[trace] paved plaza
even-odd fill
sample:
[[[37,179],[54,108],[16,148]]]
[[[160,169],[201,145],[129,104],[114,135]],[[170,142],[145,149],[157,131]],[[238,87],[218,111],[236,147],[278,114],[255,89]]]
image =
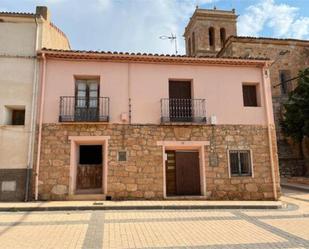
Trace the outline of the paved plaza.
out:
[[[246,248],[250,249],[285,248],[309,248],[309,194],[298,191],[285,190],[281,201],[289,203],[288,208],[277,210],[195,210],[117,211],[66,211],[32,212],[0,212],[0,249],[17,249],[70,248],[74,249],[81,248],[85,249],[100,248],[202,248],[227,249]]]

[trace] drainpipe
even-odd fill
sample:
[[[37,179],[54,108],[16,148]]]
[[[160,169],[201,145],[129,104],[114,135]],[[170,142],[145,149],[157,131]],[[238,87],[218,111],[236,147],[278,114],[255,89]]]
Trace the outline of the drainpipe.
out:
[[[128,71],[127,75],[128,79],[128,108],[129,114],[128,112],[129,120],[129,124],[131,124],[131,117],[132,119],[131,114],[132,110],[131,109],[132,105],[131,104],[131,63],[128,63]]]
[[[266,89],[270,90],[270,83],[264,78],[268,77],[269,79],[269,72],[267,64],[265,64],[265,66],[261,69],[263,70],[262,74],[263,84],[264,96],[264,100],[266,115],[267,125],[268,135],[269,151],[270,155],[271,175],[273,186],[273,191],[274,199],[277,200],[276,178],[275,175],[274,154],[273,152],[272,133],[272,128],[274,128],[274,125],[270,123],[273,118],[270,113],[269,106],[269,95]]]
[[[38,81],[37,72],[37,58],[35,58],[34,64],[33,79],[32,100],[31,108],[32,108],[31,112],[30,125],[30,131],[29,135],[27,163],[26,176],[25,196],[24,200],[26,203],[29,199],[30,180],[31,176],[30,172],[32,168],[33,159],[32,155],[34,146],[35,135],[36,113],[36,106]],[[39,28],[37,17],[35,17],[36,31],[36,37],[34,47],[34,53],[37,53],[38,48]]]
[[[41,152],[41,148],[42,130],[43,117],[44,105],[45,88],[46,74],[46,58],[44,53],[42,53],[42,63],[43,61],[42,70],[42,79],[41,86],[42,84],[41,95],[41,99],[39,117],[39,125],[38,140],[37,159],[36,165],[35,180],[35,200],[38,200],[38,194],[39,176],[40,156]]]

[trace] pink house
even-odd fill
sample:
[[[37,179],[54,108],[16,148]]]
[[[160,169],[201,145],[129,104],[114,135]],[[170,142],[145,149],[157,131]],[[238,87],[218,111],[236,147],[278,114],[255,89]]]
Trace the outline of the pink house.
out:
[[[273,200],[278,199],[280,192],[276,151],[276,143],[268,69],[269,61],[260,59],[206,58],[154,55],[52,50],[43,49],[39,54],[41,62],[41,98],[38,104],[39,110],[37,156],[34,194],[36,199],[151,199],[186,198],[261,200]]]

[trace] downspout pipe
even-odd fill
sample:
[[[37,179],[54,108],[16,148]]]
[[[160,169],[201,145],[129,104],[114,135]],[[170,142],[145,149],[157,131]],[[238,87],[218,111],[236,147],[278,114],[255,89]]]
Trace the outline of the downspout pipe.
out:
[[[264,100],[266,115],[267,126],[268,138],[269,148],[270,158],[271,174],[273,190],[273,196],[276,201],[278,197],[277,193],[276,180],[275,170],[274,159],[274,154],[272,136],[272,130],[274,129],[274,125],[272,121],[273,117],[271,113],[270,114],[269,103],[269,99],[271,96],[268,92],[272,90],[270,88],[270,84],[269,80],[268,80],[266,80],[266,76],[269,79],[269,68],[267,64],[266,63],[262,70],[263,87],[264,93]]]
[[[42,67],[41,92],[40,110],[39,113],[39,121],[38,140],[37,159],[36,163],[35,178],[35,200],[38,200],[39,177],[40,155],[41,155],[42,129],[43,118],[44,106],[45,89],[46,75],[46,58],[44,53],[43,52],[41,56],[42,60]]]
[[[38,72],[37,68],[38,64],[37,57],[35,57],[34,61],[33,80],[32,99],[31,108],[30,129],[28,147],[27,166],[26,173],[26,177],[25,196],[24,200],[26,203],[29,199],[30,182],[31,176],[31,172],[33,161],[33,152],[35,136],[36,112],[37,88],[38,90],[38,78],[37,76]],[[34,47],[34,52],[36,55],[38,48],[39,30],[39,26],[37,18],[37,16],[35,16],[34,21],[35,19],[36,29],[36,37]]]
[[[131,124],[132,116],[132,111],[131,94],[131,63],[128,63],[128,70],[127,74],[128,80],[128,86],[127,84],[128,90],[128,108],[129,124]]]

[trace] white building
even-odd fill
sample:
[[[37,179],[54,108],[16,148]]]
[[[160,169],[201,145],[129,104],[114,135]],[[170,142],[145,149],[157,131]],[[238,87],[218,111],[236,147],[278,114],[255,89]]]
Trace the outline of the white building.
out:
[[[36,57],[37,51],[44,47],[62,49],[70,49],[69,41],[63,32],[50,22],[50,15],[47,7],[36,7],[36,13],[26,13],[0,12],[0,201],[24,200],[27,196],[27,190],[30,185],[35,135],[36,106],[38,93],[38,78],[39,64]]]

